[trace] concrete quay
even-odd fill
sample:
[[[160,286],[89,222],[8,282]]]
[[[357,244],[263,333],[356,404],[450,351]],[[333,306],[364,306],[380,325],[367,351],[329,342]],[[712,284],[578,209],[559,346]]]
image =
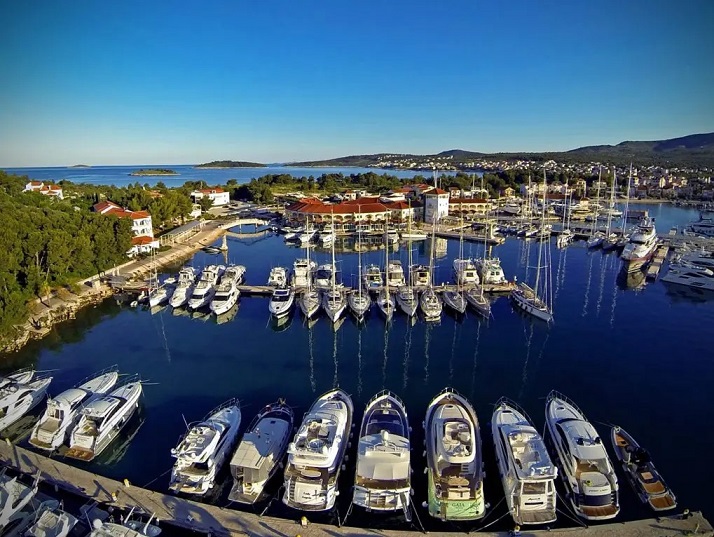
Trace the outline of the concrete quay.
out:
[[[380,536],[385,537],[415,537],[423,533],[409,529],[401,530],[378,530],[311,523],[304,526],[299,523],[300,514],[296,512],[295,520],[274,518],[201,503],[133,486],[86,471],[6,442],[0,442],[0,463],[29,475],[41,474],[41,479],[58,490],[117,508],[126,510],[136,507],[148,513],[153,513],[161,522],[212,536],[337,537],[345,536],[360,537]],[[615,522],[585,528],[581,527],[546,530],[522,529],[518,535],[522,537],[613,537],[618,536],[651,537],[683,535],[714,536],[713,528],[700,512],[693,512],[687,518],[677,514],[670,516],[621,523]],[[514,535],[509,532],[477,532],[481,535],[492,537]],[[435,532],[444,537],[457,537],[465,532]],[[166,535],[171,535],[170,529],[164,529]]]

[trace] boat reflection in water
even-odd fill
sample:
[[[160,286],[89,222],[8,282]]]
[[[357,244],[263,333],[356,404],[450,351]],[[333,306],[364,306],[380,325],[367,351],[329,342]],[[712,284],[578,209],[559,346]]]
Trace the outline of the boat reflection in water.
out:
[[[683,286],[662,281],[662,283],[665,287],[667,296],[671,298],[673,302],[685,302],[704,303],[714,300],[714,291]]]
[[[640,270],[630,272],[625,268],[623,267],[618,274],[616,282],[619,288],[625,290],[630,290],[641,291],[646,285],[646,276],[644,272]]]
[[[272,331],[277,332],[282,332],[286,330],[291,326],[293,318],[293,314],[292,312],[287,315],[280,317],[276,317],[271,314],[269,321],[269,325]]]
[[[238,312],[239,308],[239,303],[236,303],[227,311],[219,315],[215,316],[215,322],[220,325],[227,323],[233,320],[236,316]]]

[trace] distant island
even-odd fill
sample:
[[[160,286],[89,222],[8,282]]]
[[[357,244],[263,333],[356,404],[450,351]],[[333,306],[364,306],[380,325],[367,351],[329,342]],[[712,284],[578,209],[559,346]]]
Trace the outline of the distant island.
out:
[[[133,176],[153,176],[176,175],[180,175],[179,173],[173,170],[169,169],[142,169],[129,173],[128,175]]]
[[[195,166],[195,168],[251,168],[266,167],[266,165],[261,163],[250,162],[242,161],[235,161],[225,160],[223,161],[214,161],[207,163],[200,164]]]
[[[92,167],[90,165],[78,164],[76,165],[68,166],[68,168],[88,168]]]

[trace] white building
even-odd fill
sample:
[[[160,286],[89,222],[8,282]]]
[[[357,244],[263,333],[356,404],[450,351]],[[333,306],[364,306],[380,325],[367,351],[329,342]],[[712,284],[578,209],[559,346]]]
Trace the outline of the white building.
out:
[[[449,193],[435,187],[424,194],[424,221],[427,223],[433,223],[438,221],[449,214],[449,201],[450,197]]]
[[[126,254],[131,257],[139,253],[149,253],[154,249],[159,249],[159,241],[154,238],[152,220],[150,214],[146,211],[129,211],[110,201],[103,201],[93,205],[93,210],[98,213],[105,215],[113,215],[119,218],[130,218],[132,221],[132,231],[134,236],[132,239],[132,246]]]
[[[212,200],[214,206],[222,206],[230,203],[230,193],[219,187],[198,190],[191,193],[194,202],[196,202],[204,197],[207,197]]]
[[[42,182],[38,181],[31,181],[26,184],[24,191],[26,192],[31,191],[38,192],[42,194],[60,199],[63,199],[63,190],[60,186],[51,184],[46,185]]]

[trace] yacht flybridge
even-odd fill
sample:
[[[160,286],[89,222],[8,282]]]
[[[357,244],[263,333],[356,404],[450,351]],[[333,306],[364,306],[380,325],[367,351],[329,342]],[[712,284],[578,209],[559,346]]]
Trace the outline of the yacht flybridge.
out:
[[[30,367],[28,368],[23,368],[5,376],[0,376],[0,389],[8,385],[17,383],[20,384],[24,384],[30,382],[34,376],[36,372],[34,368]]]
[[[17,520],[23,519],[23,509],[31,502],[38,492],[39,474],[31,485],[26,484],[16,476],[12,477],[7,474],[5,467],[0,473],[0,533],[9,526],[17,524]]]
[[[99,456],[102,452],[116,437],[133,415],[139,404],[139,399],[142,392],[142,384],[138,377],[132,377],[119,387],[95,400],[82,409],[79,421],[72,431],[70,437],[70,447],[65,456],[86,461],[90,461]]]
[[[248,427],[239,445],[230,462],[230,467],[233,480],[233,484],[228,499],[242,504],[253,504],[258,501],[269,479],[276,473],[286,453],[287,448],[293,429],[293,410],[281,400],[262,409]]]
[[[294,302],[295,293],[292,288],[277,288],[272,293],[269,304],[269,310],[272,315],[277,318],[283,317],[289,314]]]
[[[628,271],[637,271],[646,262],[651,258],[658,244],[658,239],[655,227],[654,220],[644,216],[640,221],[637,228],[632,234],[621,255],[621,259],[626,262]]]
[[[182,307],[189,299],[193,292],[196,281],[196,272],[194,268],[190,266],[184,267],[179,271],[177,285],[169,301],[169,305],[174,308]]]
[[[407,520],[411,520],[410,507],[411,477],[410,454],[410,430],[405,406],[399,398],[390,392],[385,390],[375,395],[367,404],[360,429],[357,453],[357,462],[353,492],[353,503],[368,510],[381,511],[404,511]]]
[[[307,259],[302,258],[294,260],[293,267],[293,271],[291,279],[292,287],[299,288],[309,287],[312,280],[312,273],[316,268],[316,263],[309,260],[309,250]]]
[[[566,487],[572,508],[580,516],[588,520],[604,520],[613,518],[620,512],[617,478],[600,436],[578,407],[563,395],[552,390],[546,401],[546,425],[556,452],[562,479]]]
[[[244,266],[240,265],[230,265],[225,271],[222,276],[220,282],[215,288],[215,292],[209,306],[211,311],[218,315],[228,312],[237,302],[240,295],[238,285],[243,281],[246,270]]]
[[[278,288],[283,288],[287,286],[288,282],[288,278],[287,269],[283,267],[273,267],[270,272],[267,284]]]
[[[400,260],[390,260],[387,265],[387,278],[389,286],[395,288],[402,286],[406,284],[403,267]]]
[[[306,414],[298,431],[288,448],[288,462],[284,474],[284,489],[283,503],[294,508],[309,511],[324,511],[334,507],[337,494],[338,477],[348,444],[351,430],[354,408],[350,396],[341,389],[334,389],[320,396],[313,404]]]
[[[241,413],[237,399],[231,399],[209,413],[202,421],[189,425],[188,430],[180,440],[176,448],[171,450],[171,455],[177,459],[172,470],[169,488],[172,492],[200,495],[204,495],[213,487],[217,474],[237,441],[241,420]]]
[[[483,490],[484,474],[483,470],[481,438],[479,424],[474,408],[466,398],[450,388],[446,388],[431,401],[427,409],[424,425],[425,430],[428,484],[428,509],[431,516],[444,520],[474,520],[484,517],[486,507]]]
[[[61,393],[57,396],[48,398],[46,410],[32,431],[29,441],[36,448],[52,451],[58,449],[64,442],[71,428],[80,417],[79,413],[82,408],[113,388],[118,379],[118,372],[115,367],[95,374],[91,378],[80,383],[75,387]]]
[[[364,289],[370,292],[374,291],[378,291],[383,285],[383,281],[382,274],[381,270],[379,266],[375,264],[371,264],[366,266],[362,284],[363,284]]]
[[[52,380],[51,376],[34,376],[34,371],[33,369],[30,382],[24,383],[20,383],[12,381],[6,382],[0,389],[0,430],[7,428],[25,415],[37,405],[45,395],[48,387]]]
[[[557,476],[557,469],[551,460],[543,440],[526,415],[517,405],[504,397],[496,404],[492,419],[492,436],[500,475],[510,513],[517,525],[554,523],[556,519],[556,499],[555,480]]]
[[[208,305],[211,301],[215,293],[215,286],[226,268],[221,265],[209,265],[204,268],[199,281],[196,285],[188,301],[188,307],[195,310]]]

